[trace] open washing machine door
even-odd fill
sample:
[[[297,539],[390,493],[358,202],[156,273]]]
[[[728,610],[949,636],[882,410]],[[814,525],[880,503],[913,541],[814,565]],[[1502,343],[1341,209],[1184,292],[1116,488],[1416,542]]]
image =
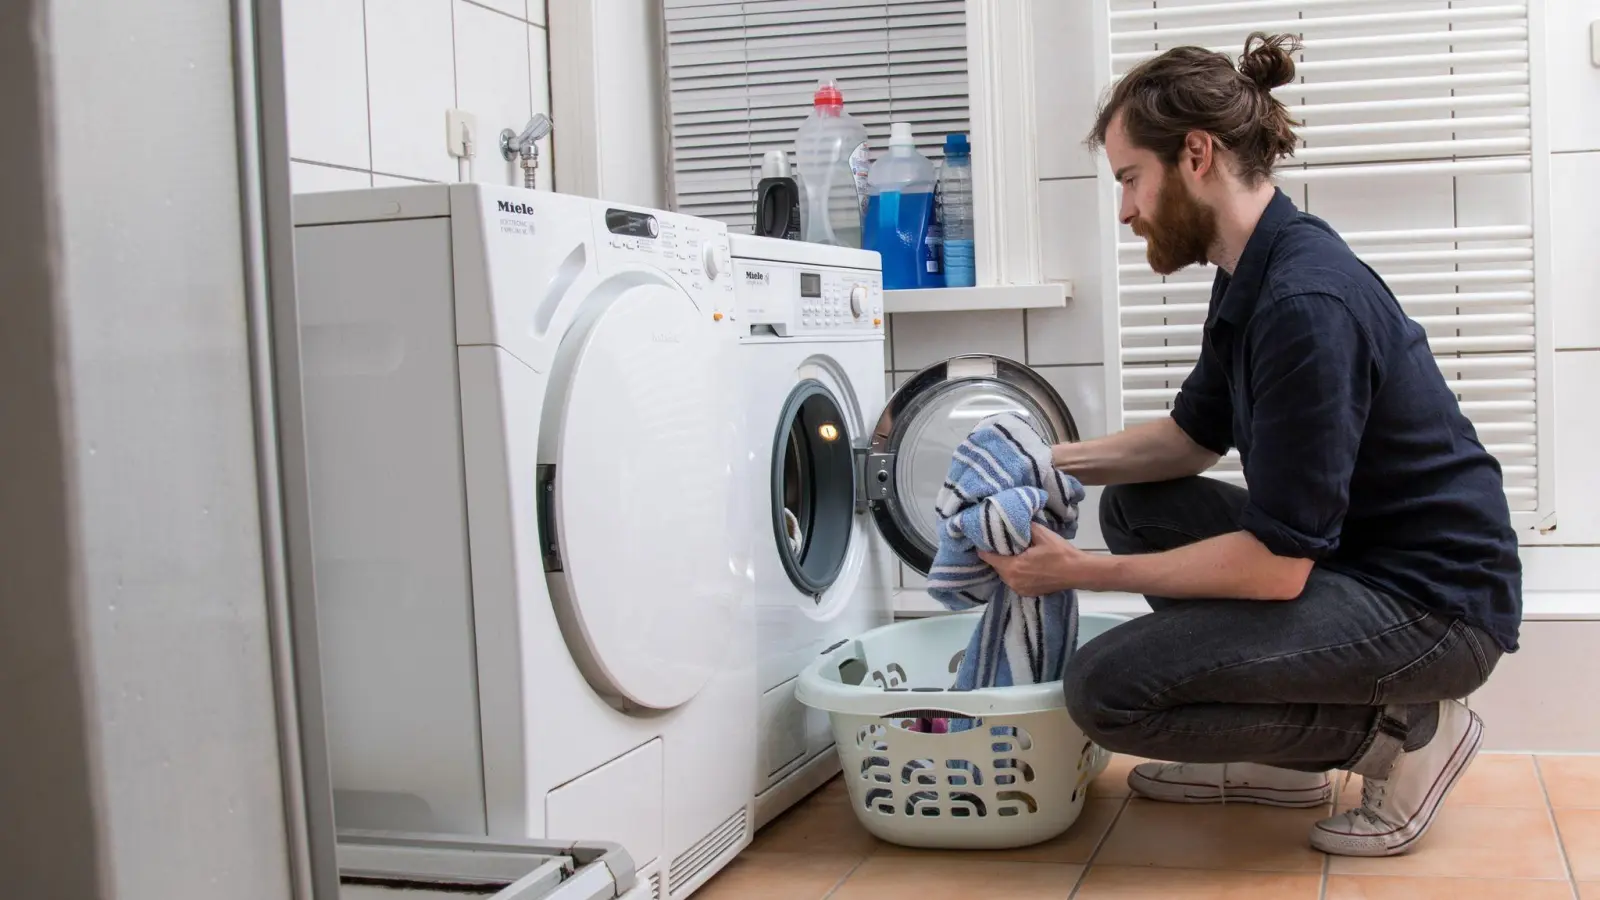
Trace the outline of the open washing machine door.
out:
[[[954,452],[983,418],[1009,412],[1028,420],[1051,444],[1077,441],[1080,435],[1066,402],[1041,376],[1021,363],[993,355],[964,355],[934,364],[917,373],[892,394],[874,429],[865,463],[863,488],[877,528],[898,557],[919,574],[926,576],[938,547],[936,497],[947,476]]]
[[[725,347],[706,310],[664,273],[640,268],[608,277],[592,290],[560,345],[545,406],[540,447],[540,526],[552,598],[563,635],[577,665],[598,693],[625,706],[667,711],[695,697],[724,660],[736,610],[730,558],[729,499],[733,434],[724,373]]]

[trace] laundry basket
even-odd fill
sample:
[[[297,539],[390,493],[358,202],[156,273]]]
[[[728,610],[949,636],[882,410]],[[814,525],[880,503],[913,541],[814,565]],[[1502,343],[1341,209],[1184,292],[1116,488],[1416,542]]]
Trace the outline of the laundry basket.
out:
[[[795,695],[805,705],[828,713],[853,808],[864,826],[880,839],[905,846],[954,849],[1004,849],[1042,842],[1065,832],[1081,813],[1086,787],[1105,767],[1110,755],[1089,741],[1066,712],[1061,682],[963,691],[948,690],[981,613],[964,613],[906,621],[884,626],[827,650],[800,675]],[[971,729],[941,734],[908,729],[920,718],[976,719]],[[1079,645],[1126,620],[1115,615],[1080,615]]]

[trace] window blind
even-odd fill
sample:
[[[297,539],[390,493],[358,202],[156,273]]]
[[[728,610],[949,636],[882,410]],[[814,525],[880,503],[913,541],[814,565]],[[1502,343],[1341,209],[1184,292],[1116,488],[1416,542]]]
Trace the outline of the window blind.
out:
[[[844,96],[846,112],[866,125],[873,160],[886,148],[891,121],[910,121],[921,153],[939,159],[945,134],[968,131],[965,0],[743,0],[664,0],[671,189],[676,211],[720,220],[737,230],[750,231],[762,156],[771,149],[792,153],[795,132],[811,109],[812,97],[820,78],[834,78]]]
[[[1237,56],[1249,31],[1290,32],[1303,38],[1295,82],[1274,91],[1300,125],[1297,154],[1279,164],[1274,177],[1303,210],[1328,218],[1363,259],[1384,277],[1408,314],[1425,327],[1436,361],[1485,444],[1504,466],[1508,500],[1516,514],[1537,513],[1540,497],[1536,280],[1528,0],[1104,0],[1109,6],[1112,79],[1157,52],[1183,44],[1203,46]],[[1214,269],[1191,269],[1166,278],[1154,275],[1144,260],[1144,245],[1124,226],[1118,226],[1117,287],[1122,413],[1129,426],[1167,415],[1176,391],[1198,357]],[[1244,481],[1236,456],[1229,455],[1210,474],[1234,482]],[[1364,198],[1358,211],[1339,195],[1351,192]]]

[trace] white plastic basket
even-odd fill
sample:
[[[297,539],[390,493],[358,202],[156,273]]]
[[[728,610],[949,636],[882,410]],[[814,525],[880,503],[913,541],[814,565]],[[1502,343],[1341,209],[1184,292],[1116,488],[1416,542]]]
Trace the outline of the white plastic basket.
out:
[[[881,627],[826,651],[799,676],[796,697],[807,706],[828,712],[853,808],[864,827],[881,839],[905,846],[954,849],[1004,849],[1042,842],[1065,832],[1080,814],[1088,784],[1105,768],[1110,755],[1089,741],[1066,712],[1061,682],[967,691],[948,690],[981,614],[975,612],[910,620]],[[977,718],[976,728],[950,733],[928,733],[906,729],[918,718]],[[1081,615],[1079,645],[1126,620],[1121,616]]]

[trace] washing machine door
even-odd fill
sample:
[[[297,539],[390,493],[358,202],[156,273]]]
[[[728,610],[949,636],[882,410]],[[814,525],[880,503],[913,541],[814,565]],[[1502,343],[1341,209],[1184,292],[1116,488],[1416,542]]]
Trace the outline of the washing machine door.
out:
[[[541,437],[541,523],[553,603],[572,656],[599,695],[633,706],[665,711],[694,698],[726,656],[736,608],[729,495],[736,438],[726,372],[728,341],[694,300],[663,273],[643,270],[614,275],[590,293],[557,352]]]
[[[866,468],[866,491],[877,527],[896,554],[919,574],[927,574],[938,547],[936,497],[947,476],[954,452],[982,419],[1008,411],[1027,420],[1052,444],[1079,440],[1077,428],[1067,404],[1053,387],[1027,366],[996,355],[968,355],[949,359],[921,370],[893,393],[873,432]]]

